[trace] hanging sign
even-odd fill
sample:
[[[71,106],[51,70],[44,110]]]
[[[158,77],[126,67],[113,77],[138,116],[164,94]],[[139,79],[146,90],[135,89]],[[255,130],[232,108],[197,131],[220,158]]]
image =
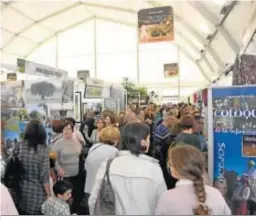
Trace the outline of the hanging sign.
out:
[[[209,148],[209,157],[213,155],[213,163],[214,164],[209,163],[209,167],[213,165],[213,174],[214,186],[218,188],[225,198],[232,210],[232,215],[255,215],[256,213],[255,207],[256,203],[256,86],[246,87],[232,87],[222,88],[211,88],[208,97],[209,119],[208,124],[213,126],[209,131],[209,147],[213,146],[213,148]],[[249,206],[248,204],[251,204],[255,206]]]
[[[41,76],[48,77],[55,77],[57,78],[68,77],[68,72],[63,70],[58,69],[40,64],[28,61],[21,59],[17,59],[17,66],[18,70],[20,73],[24,73]]]
[[[168,64],[164,64],[164,77],[166,78],[175,77],[173,76],[178,76],[179,74],[179,70],[178,63],[172,63]]]
[[[146,43],[164,41],[173,41],[174,39],[174,15],[173,8],[170,6],[163,6],[165,7],[160,7],[147,9],[143,9],[138,12],[138,22],[139,38],[139,42],[142,43]]]

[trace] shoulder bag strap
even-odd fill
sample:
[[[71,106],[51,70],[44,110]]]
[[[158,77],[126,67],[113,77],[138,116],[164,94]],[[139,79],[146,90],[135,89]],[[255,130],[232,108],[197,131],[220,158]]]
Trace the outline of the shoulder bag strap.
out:
[[[90,154],[104,144],[98,144],[97,146],[92,149],[88,152],[88,156]]]
[[[106,175],[108,183],[110,184],[109,172],[110,166],[113,161],[115,158],[111,158],[113,159],[109,159],[107,162],[106,171]]]

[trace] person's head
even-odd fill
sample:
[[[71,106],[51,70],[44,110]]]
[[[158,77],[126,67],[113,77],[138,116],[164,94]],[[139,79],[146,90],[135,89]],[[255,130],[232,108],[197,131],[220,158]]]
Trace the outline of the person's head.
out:
[[[116,117],[114,113],[112,112],[110,112],[106,115],[105,120],[106,126],[113,126],[114,125],[116,121]]]
[[[36,150],[39,144],[40,145],[45,145],[46,143],[46,137],[47,137],[45,128],[43,126],[39,120],[31,120],[27,125],[26,127],[24,136],[24,140],[28,142],[28,146],[33,148]]]
[[[63,137],[66,139],[70,139],[72,138],[73,130],[74,132],[74,127],[72,123],[66,121],[65,123],[64,121],[63,128]]]
[[[109,110],[105,110],[103,111],[101,116],[104,118],[106,118],[110,112]]]
[[[123,117],[125,116],[124,112],[120,112],[119,115],[119,119],[125,118]]]
[[[192,146],[183,144],[180,144],[177,146],[169,149],[168,156],[168,164],[171,171],[171,175],[175,178],[179,180],[184,179],[192,181],[194,186],[196,196],[197,196],[198,203],[197,207],[193,210],[195,215],[209,215],[209,208],[205,205],[206,199],[206,194],[204,186],[204,181],[203,176],[205,171],[204,162],[204,157],[200,151],[196,148]]]
[[[63,132],[63,121],[61,120],[53,120],[52,123],[52,128],[53,132],[57,133],[58,134]]]
[[[65,121],[73,124],[73,126],[74,128],[76,124],[76,120],[75,119],[71,117],[67,117],[66,119],[65,117]]]
[[[191,115],[185,115],[187,116],[183,116],[180,121],[180,125],[183,132],[189,133],[191,134],[193,133],[193,129],[195,126],[195,121],[194,117],[190,116]]]
[[[133,154],[137,156],[142,153],[147,153],[149,149],[150,141],[150,130],[149,126],[143,123],[141,123],[135,122],[137,123],[132,123],[125,125],[124,129],[122,133],[124,134],[121,138],[121,148],[124,150],[128,150]]]
[[[147,114],[149,116],[153,116],[153,112],[151,108],[149,108]]]
[[[101,118],[97,120],[96,123],[97,127],[99,130],[103,129],[106,125],[105,120],[102,118]]]
[[[163,111],[163,119],[164,123],[165,123],[169,126],[171,126],[175,124],[176,122],[176,118],[172,111],[167,109],[168,110]]]
[[[72,185],[70,182],[63,180],[59,180],[54,184],[53,189],[53,191],[56,197],[64,201],[66,201],[70,199],[71,198],[73,186]]]
[[[194,116],[195,122],[194,131],[198,133],[202,132],[204,128],[204,121],[202,116],[200,115],[196,115]]]
[[[100,133],[99,138],[100,142],[105,144],[115,146],[115,148],[118,144],[120,140],[120,134],[119,130],[115,127],[105,127],[107,128],[103,128],[103,129]]]
[[[251,159],[248,163],[249,170],[250,169],[252,168],[255,167],[255,162],[252,160]]]
[[[124,120],[124,124],[128,124],[137,122],[137,117],[135,113],[133,112],[129,112],[125,115]]]
[[[95,115],[93,111],[89,111],[85,113],[83,117],[83,120],[86,121],[86,120],[94,117],[94,115]]]

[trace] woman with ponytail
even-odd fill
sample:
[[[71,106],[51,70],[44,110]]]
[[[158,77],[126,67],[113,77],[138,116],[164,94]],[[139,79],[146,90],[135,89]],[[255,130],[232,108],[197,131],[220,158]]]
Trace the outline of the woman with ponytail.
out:
[[[175,188],[170,190],[163,194],[161,198],[158,203],[156,211],[156,215],[231,215],[231,212],[222,195],[217,189],[204,184],[204,172],[205,174],[204,165],[204,158],[201,152],[196,148],[192,146],[183,144],[180,144],[175,147],[169,149],[168,156],[168,165],[170,169],[172,176],[178,180]]]

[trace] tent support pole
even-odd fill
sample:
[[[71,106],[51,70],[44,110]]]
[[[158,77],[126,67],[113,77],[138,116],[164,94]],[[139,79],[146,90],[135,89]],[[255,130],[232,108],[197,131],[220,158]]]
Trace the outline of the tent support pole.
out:
[[[179,46],[177,45],[178,59],[178,102],[180,102],[180,53]]]
[[[97,78],[97,22],[95,17],[94,22],[94,66],[95,74],[95,78]]]
[[[56,33],[55,37],[56,41],[56,45],[55,60],[55,65],[57,69],[59,66],[59,46],[58,33]]]
[[[140,82],[140,66],[139,51],[139,30],[137,30],[137,46],[136,44],[137,50],[136,49],[137,57],[137,83],[139,86]]]

